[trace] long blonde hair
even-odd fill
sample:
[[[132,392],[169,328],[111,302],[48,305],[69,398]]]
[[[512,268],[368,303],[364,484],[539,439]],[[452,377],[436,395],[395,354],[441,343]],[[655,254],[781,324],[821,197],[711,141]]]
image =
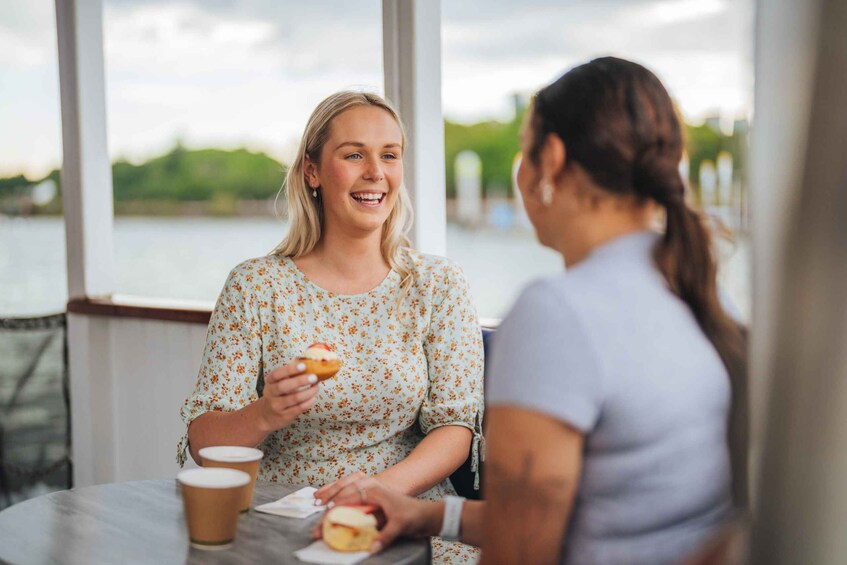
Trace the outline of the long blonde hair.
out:
[[[380,96],[369,92],[341,91],[331,95],[319,103],[309,118],[294,160],[288,171],[282,189],[286,192],[289,227],[288,234],[270,254],[296,258],[311,252],[320,240],[325,220],[321,197],[313,198],[306,181],[304,168],[307,158],[318,164],[322,149],[328,138],[332,120],[344,111],[357,106],[373,106],[383,109],[391,115],[400,127],[402,139],[402,148],[405,153],[406,137],[403,125],[396,111]],[[403,247],[412,247],[408,235],[413,219],[411,201],[405,185],[401,183],[396,201],[383,227],[381,242],[381,252],[388,265],[399,274],[401,279],[401,297],[406,294],[412,282],[411,267],[404,258]]]

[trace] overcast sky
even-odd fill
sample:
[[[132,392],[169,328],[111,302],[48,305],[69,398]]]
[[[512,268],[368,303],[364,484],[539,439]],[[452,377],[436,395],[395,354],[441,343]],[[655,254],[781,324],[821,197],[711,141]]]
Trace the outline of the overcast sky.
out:
[[[313,106],[326,95],[341,88],[367,88],[382,93],[381,1],[312,0],[308,2],[271,0],[105,0],[104,19],[109,143],[112,156],[140,160],[167,150],[180,138],[187,146],[252,147],[284,159],[294,145]],[[614,54],[646,64],[663,79],[690,122],[720,111],[726,120],[749,115],[752,98],[753,0],[442,0],[443,106],[448,118],[466,122],[511,116],[513,92],[531,93],[574,65],[597,55]],[[0,0],[0,177],[23,171],[36,177],[61,163],[61,143],[58,77],[53,0]]]

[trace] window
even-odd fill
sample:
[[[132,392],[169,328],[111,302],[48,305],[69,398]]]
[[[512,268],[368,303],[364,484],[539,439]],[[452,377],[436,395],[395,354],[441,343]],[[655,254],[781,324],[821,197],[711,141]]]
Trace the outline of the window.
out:
[[[20,317],[63,312],[67,301],[67,281],[65,265],[64,223],[60,215],[61,199],[58,189],[59,167],[61,163],[61,128],[55,14],[52,0],[13,0],[0,6],[0,79],[4,102],[0,106],[0,122],[3,126],[0,136],[0,191],[0,317]]]
[[[681,109],[688,135],[688,174],[693,190],[709,213],[720,218],[733,230],[736,243],[722,246],[722,282],[744,319],[749,318],[749,242],[742,153],[752,101],[752,0],[637,0],[625,2],[490,2],[483,11],[471,0],[443,2],[443,101],[445,116],[448,199],[448,254],[464,266],[482,317],[503,317],[525,283],[539,276],[562,271],[561,260],[554,252],[539,247],[514,195],[511,168],[518,149],[517,134],[522,113],[531,94],[575,65],[601,55],[616,55],[643,63],[662,79]]]
[[[269,3],[253,0],[234,2],[182,2],[105,0],[104,34],[110,152],[114,163],[116,283],[117,293],[156,297],[215,300],[230,269],[243,260],[268,253],[283,237],[287,227],[274,216],[274,200],[309,114],[320,100],[334,91],[349,88],[382,92],[381,2],[373,0],[351,4],[339,1]]]

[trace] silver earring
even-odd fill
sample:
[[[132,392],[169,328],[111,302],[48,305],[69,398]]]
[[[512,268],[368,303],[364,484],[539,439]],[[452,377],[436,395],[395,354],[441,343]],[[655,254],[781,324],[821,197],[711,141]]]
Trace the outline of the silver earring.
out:
[[[553,185],[548,181],[543,181],[540,186],[540,201],[543,206],[548,207],[552,204],[553,198]]]
[[[314,189],[313,187],[312,194],[313,198],[317,198],[317,189]]]

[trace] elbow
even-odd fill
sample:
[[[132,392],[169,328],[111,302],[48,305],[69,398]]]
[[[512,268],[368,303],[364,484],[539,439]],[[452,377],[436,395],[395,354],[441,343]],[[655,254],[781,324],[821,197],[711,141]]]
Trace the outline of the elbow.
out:
[[[451,473],[459,469],[467,461],[472,457],[473,433],[470,429],[460,426],[455,426],[454,441],[455,449],[451,451],[453,455],[450,462]]]
[[[188,444],[188,453],[196,464],[202,466],[202,462],[198,452],[205,446],[202,440],[203,423],[201,421],[204,415],[201,415],[189,423],[187,432]]]

